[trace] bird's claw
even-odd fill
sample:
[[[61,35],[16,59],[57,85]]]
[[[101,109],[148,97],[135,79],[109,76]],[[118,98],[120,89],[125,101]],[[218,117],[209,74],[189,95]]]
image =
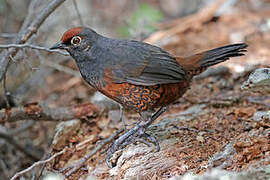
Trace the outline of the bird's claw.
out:
[[[143,135],[145,140],[147,141],[145,142],[148,142],[149,144],[149,142],[155,145],[156,147],[156,149],[157,153],[160,149],[159,143],[156,137],[148,134],[147,133],[143,133],[145,134]]]
[[[115,141],[108,150],[107,153],[105,160],[106,163],[109,168],[112,168],[116,166],[116,163],[113,163],[111,159],[116,151],[118,151],[115,149],[117,149],[115,145]]]
[[[116,163],[112,163],[111,159],[116,151],[118,151],[124,148],[128,145],[133,143],[133,144],[137,142],[141,142],[147,145],[147,146],[151,146],[151,144],[154,144],[156,147],[156,151],[160,151],[160,147],[158,141],[155,136],[152,136],[144,132],[146,128],[142,127],[135,126],[135,127],[131,129],[118,138],[111,146],[108,150],[107,153],[106,159],[105,160],[108,167],[111,168],[116,166]],[[113,158],[116,159],[117,162],[117,158]],[[136,129],[136,131],[133,130]]]
[[[108,153],[105,159],[105,161],[108,167],[111,168],[115,167],[116,165],[116,164],[111,162],[111,160],[112,154],[110,154]]]

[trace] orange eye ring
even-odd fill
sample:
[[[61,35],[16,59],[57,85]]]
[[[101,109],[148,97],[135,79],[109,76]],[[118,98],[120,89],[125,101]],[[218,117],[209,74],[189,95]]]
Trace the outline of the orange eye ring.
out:
[[[82,40],[80,36],[74,36],[71,40],[71,44],[76,45],[80,44],[81,40]]]

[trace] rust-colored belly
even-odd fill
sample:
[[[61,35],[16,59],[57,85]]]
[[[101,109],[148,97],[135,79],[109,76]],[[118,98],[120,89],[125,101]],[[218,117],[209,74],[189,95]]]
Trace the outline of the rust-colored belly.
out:
[[[152,110],[159,107],[166,106],[173,102],[182,96],[186,91],[189,85],[186,81],[172,84],[164,84],[152,86],[147,86],[137,85],[126,83],[117,84],[113,83],[107,83],[106,86],[99,90],[105,95],[121,104],[126,108],[133,110],[137,112],[140,112],[148,110]]]

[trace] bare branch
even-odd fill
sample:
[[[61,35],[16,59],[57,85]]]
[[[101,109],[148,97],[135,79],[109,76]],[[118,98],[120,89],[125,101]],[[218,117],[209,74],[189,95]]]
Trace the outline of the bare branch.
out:
[[[35,18],[36,14],[36,9],[38,8],[36,8],[39,4],[40,6],[41,0],[31,0],[29,5],[28,8],[27,14],[21,27],[21,30],[24,29],[28,28],[26,27],[30,25],[31,21]]]
[[[17,36],[17,34],[15,33],[1,33],[0,36],[2,38],[13,38]]]
[[[5,73],[3,79],[2,83],[3,91],[4,95],[3,95],[5,103],[6,103],[6,107],[9,108],[10,108],[10,104],[7,96],[8,93],[6,89],[6,75]]]
[[[73,75],[73,76],[81,78],[81,77],[80,73],[68,67],[58,64],[48,60],[49,61],[42,61],[41,63],[47,66],[55,69],[62,72]]]
[[[65,149],[64,149],[61,151],[55,154],[49,158],[45,160],[35,162],[35,163],[26,169],[19,172],[14,175],[11,179],[12,180],[14,180],[24,174],[30,171],[34,168],[40,165],[42,165],[56,158],[56,157],[61,155],[65,153],[67,149],[66,147]]]
[[[36,55],[37,55],[40,60],[40,63],[49,67],[50,67],[59,71],[66,72],[64,73],[70,74],[76,77],[81,77],[79,72],[76,71],[68,67],[62,65],[58,63],[53,62],[49,60],[47,60],[40,54],[38,50],[35,50]]]
[[[22,27],[20,31],[18,36],[14,42],[14,44],[23,44],[35,33],[36,33],[39,28],[46,19],[56,8],[62,4],[65,0],[52,0],[41,12],[26,29]],[[1,82],[3,78],[5,73],[6,73],[7,69],[10,64],[10,56],[13,57],[17,54],[18,50],[17,48],[10,48],[9,51],[5,51],[0,54],[1,57],[0,62],[0,80]]]
[[[23,106],[9,109],[4,109],[0,110],[0,123],[9,122],[14,122],[22,120],[48,121],[57,121],[55,122],[65,121],[73,119],[77,119],[85,117],[96,117],[99,112],[97,107],[93,104],[89,103],[78,105],[71,107],[53,108],[47,107],[49,106],[45,103],[39,103],[35,102],[37,103],[30,103]]]
[[[1,45],[0,43],[0,49],[16,48],[29,48],[38,50],[45,51],[51,53],[58,53],[65,56],[68,56],[69,54],[59,50],[51,50],[48,48],[44,47],[31,44],[13,44]]]
[[[60,170],[62,172],[70,168],[71,168],[65,175],[66,178],[75,172],[80,168],[84,165],[83,164],[93,156],[105,146],[109,143],[113,141],[118,135],[124,131],[124,128],[122,128],[115,132],[113,135],[99,143],[91,152],[85,155],[75,164],[71,164],[71,165]]]
[[[80,13],[79,10],[77,3],[77,0],[73,0],[73,4],[77,14],[78,18],[80,22],[80,25],[83,26],[84,24]]]

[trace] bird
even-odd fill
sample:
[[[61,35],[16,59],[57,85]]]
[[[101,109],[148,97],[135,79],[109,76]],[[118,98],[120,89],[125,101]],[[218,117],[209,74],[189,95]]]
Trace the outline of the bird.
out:
[[[107,151],[106,162],[109,167],[117,165],[111,162],[111,158],[115,152],[124,148],[130,144],[138,142],[143,142],[147,144],[154,144],[158,152],[160,148],[156,137],[145,132],[148,127],[163,113],[167,110],[169,105],[181,97],[190,87],[191,82],[194,76],[198,75],[204,71],[209,67],[223,62],[233,57],[245,55],[247,44],[243,43],[232,44],[205,51],[185,58],[172,55],[160,47],[143,42],[134,40],[109,38],[101,35],[92,29],[87,27],[74,27],[64,32],[60,41],[53,45],[50,49],[59,49],[66,50],[75,61],[84,80],[91,86],[106,96],[120,104],[123,108],[132,110],[140,114],[140,120],[130,129],[126,131],[115,140]]]

